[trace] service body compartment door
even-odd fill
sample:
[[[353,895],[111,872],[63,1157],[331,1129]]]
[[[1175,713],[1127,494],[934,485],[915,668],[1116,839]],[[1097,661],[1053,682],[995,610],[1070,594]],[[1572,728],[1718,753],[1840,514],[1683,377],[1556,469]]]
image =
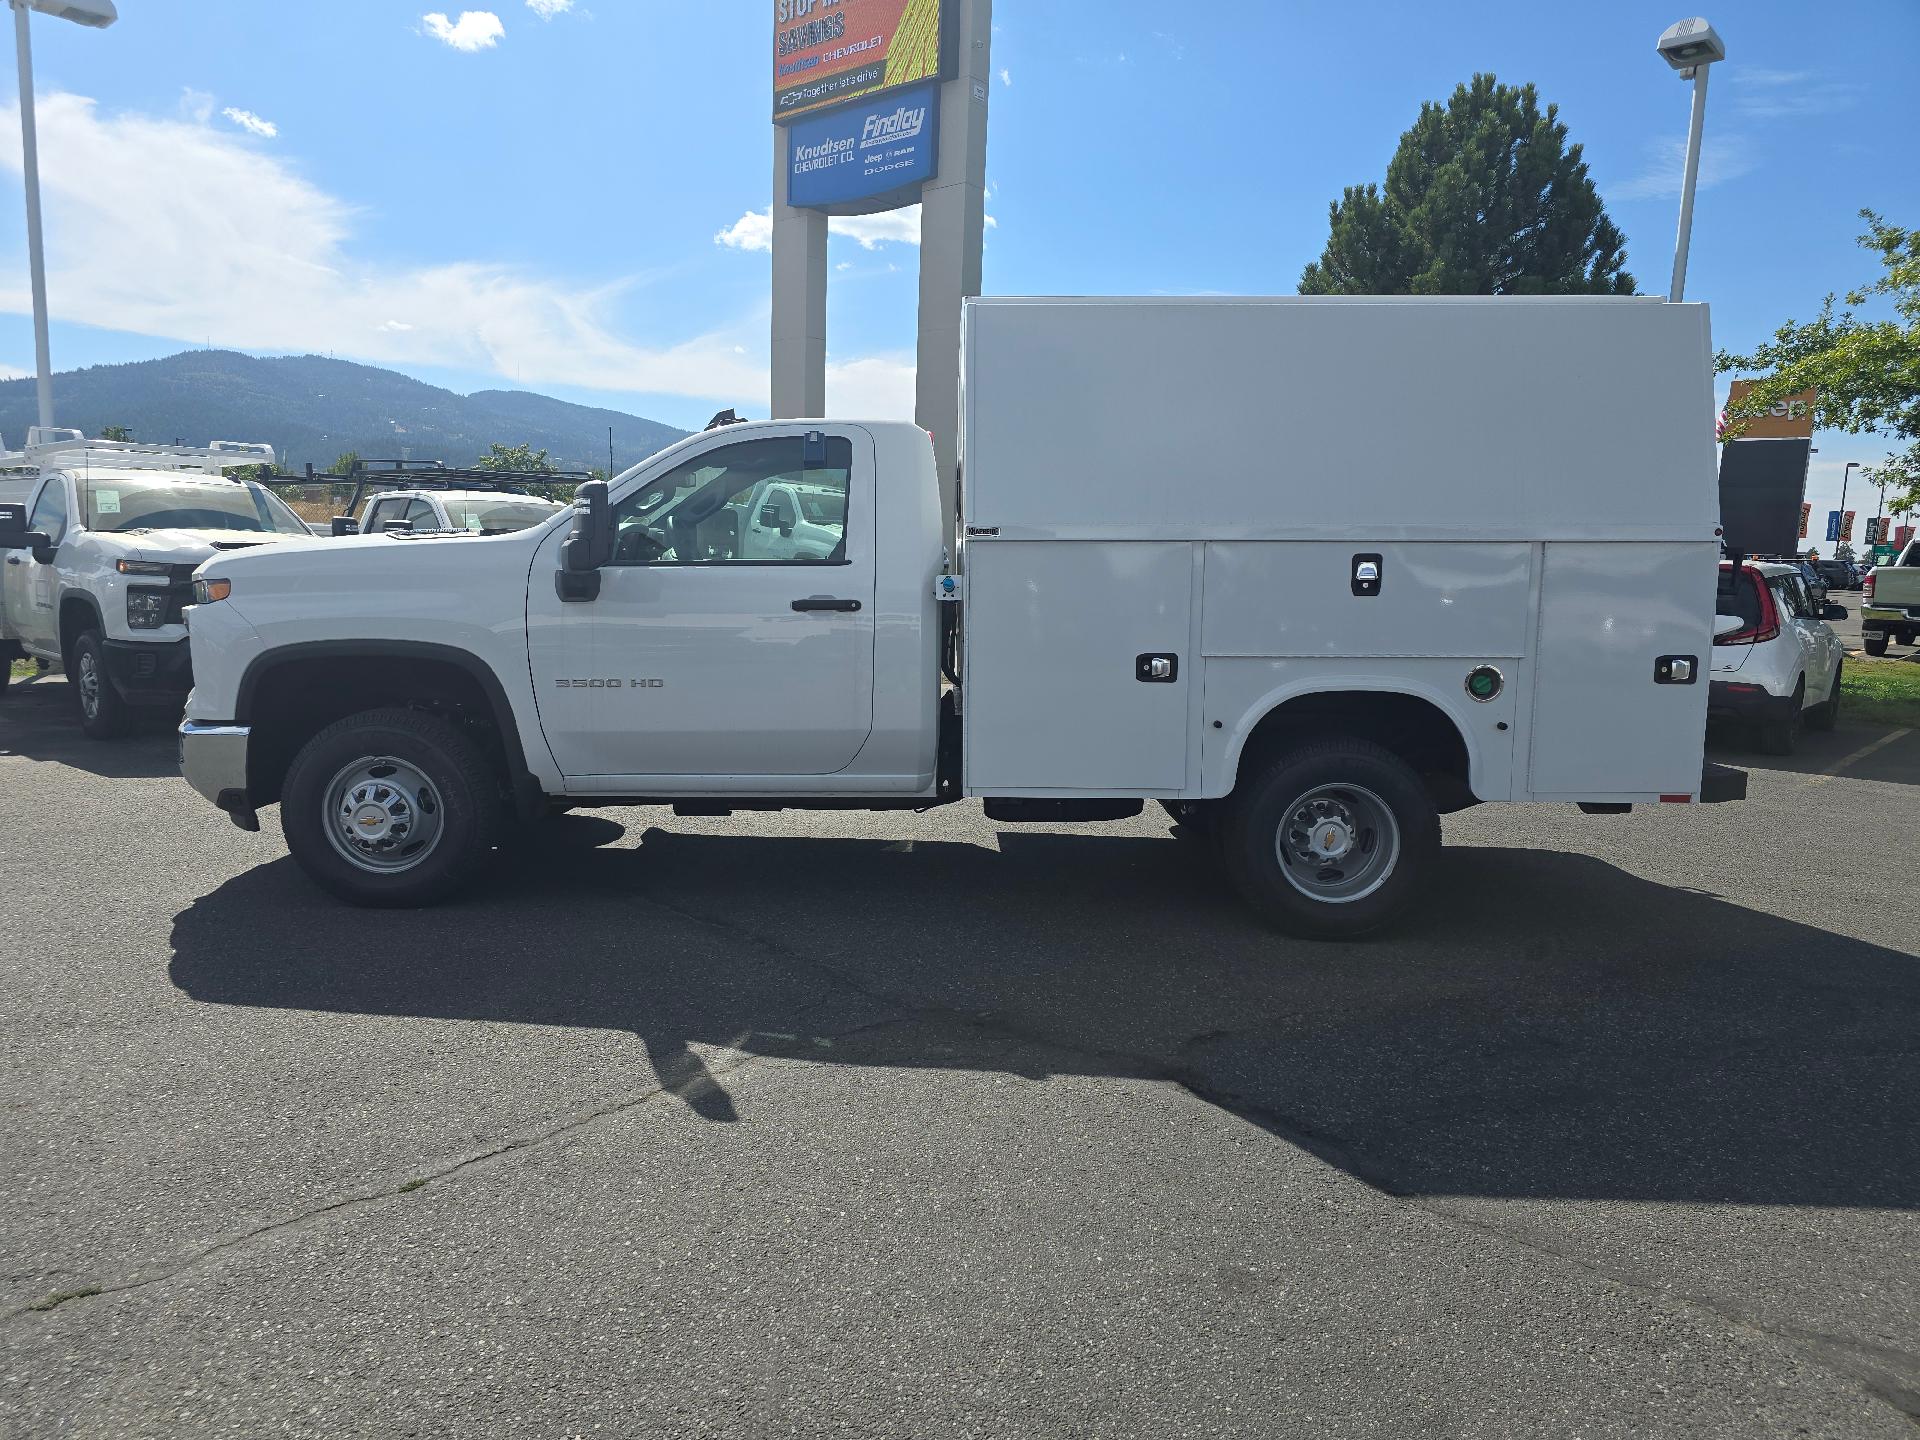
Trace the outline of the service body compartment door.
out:
[[[1537,799],[1698,794],[1702,775],[1717,554],[1710,543],[1547,543],[1544,550],[1529,788]],[[1693,660],[1691,683],[1662,683],[1656,668],[1668,656]]]
[[[965,785],[970,794],[1077,793],[1124,796],[1180,791],[1187,783],[1190,685],[1199,661],[1191,646],[1195,550],[1187,543],[992,540],[969,542],[967,553],[965,732]],[[1142,678],[1140,661],[1149,655],[1169,658],[1169,679]]]

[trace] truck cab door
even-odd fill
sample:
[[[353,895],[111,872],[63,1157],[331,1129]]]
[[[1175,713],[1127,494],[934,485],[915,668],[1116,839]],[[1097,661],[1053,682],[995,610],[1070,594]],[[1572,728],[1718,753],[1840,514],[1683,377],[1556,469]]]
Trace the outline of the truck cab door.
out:
[[[6,614],[17,636],[27,647],[43,656],[56,656],[59,650],[58,599],[58,565],[40,564],[28,550],[6,551],[4,564],[0,564]],[[57,474],[46,477],[30,505],[27,529],[46,533],[57,551],[73,524],[66,477]]]
[[[875,487],[873,442],[859,427],[758,427],[747,437],[721,430],[666,468],[639,474],[613,493],[614,560],[598,572],[598,596],[588,600],[562,600],[556,579],[567,529],[558,527],[537,550],[528,591],[529,663],[545,738],[573,793],[696,793],[765,776],[763,788],[779,789],[781,777],[828,776],[850,769],[872,730],[874,689]],[[824,558],[765,555],[751,537],[759,513],[746,508],[773,488],[770,480],[804,481],[846,491],[849,506],[839,545]]]

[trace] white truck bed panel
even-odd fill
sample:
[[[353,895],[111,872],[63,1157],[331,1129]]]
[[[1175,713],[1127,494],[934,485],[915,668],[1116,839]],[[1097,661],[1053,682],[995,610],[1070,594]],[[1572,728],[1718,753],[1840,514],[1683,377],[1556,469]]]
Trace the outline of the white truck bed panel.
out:
[[[1212,656],[1467,656],[1485,659],[1525,655],[1529,629],[1531,547],[1521,544],[1228,542],[1207,546],[1202,636],[1205,655]],[[1384,581],[1378,596],[1355,597],[1351,585],[1354,557],[1360,553],[1380,555]]]
[[[966,522],[1013,538],[1356,538],[1356,520],[1371,538],[1704,539],[1717,523],[1715,416],[1706,307],[1641,298],[1298,297],[1273,299],[985,299],[968,302],[964,338]]]
[[[974,550],[967,603],[965,788],[972,794],[1178,792],[1187,784],[1190,683],[1193,546],[1177,543],[1000,544]],[[1143,683],[1134,675],[1137,656],[1158,650],[1184,657],[1172,683]]]
[[[1562,543],[1545,546],[1529,786],[1535,798],[1583,799],[1619,795],[1691,794],[1700,786],[1711,660],[1710,616],[1714,607],[1718,552],[1712,544],[1643,546]],[[1685,655],[1695,659],[1696,684],[1653,684],[1653,665],[1663,655]]]

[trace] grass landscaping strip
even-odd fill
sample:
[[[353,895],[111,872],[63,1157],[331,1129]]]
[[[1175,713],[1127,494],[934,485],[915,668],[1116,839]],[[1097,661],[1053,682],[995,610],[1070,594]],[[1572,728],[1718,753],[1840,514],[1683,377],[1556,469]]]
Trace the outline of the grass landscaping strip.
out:
[[[1849,718],[1901,726],[1920,727],[1920,661],[1851,657],[1845,662],[1842,713]]]

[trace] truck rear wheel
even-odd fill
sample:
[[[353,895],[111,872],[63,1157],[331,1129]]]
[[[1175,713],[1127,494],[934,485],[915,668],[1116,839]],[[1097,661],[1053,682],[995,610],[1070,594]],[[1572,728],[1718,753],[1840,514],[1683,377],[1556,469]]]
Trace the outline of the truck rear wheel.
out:
[[[1319,939],[1354,939],[1388,926],[1416,900],[1437,855],[1441,836],[1436,806],[1418,775],[1392,752],[1364,740],[1333,740],[1306,745],[1274,757],[1261,772],[1247,777],[1220,817],[1222,854],[1234,884],[1263,918],[1289,933]]]
[[[446,721],[407,709],[382,709],[348,717],[320,732],[296,756],[285,779],[281,803],[283,832],[291,854],[313,881],[345,901],[368,907],[416,907],[443,900],[473,878],[488,857],[502,818],[499,780],[481,749]]]
[[[1863,645],[1867,656],[1880,657],[1886,654],[1889,643],[1889,634],[1884,631],[1869,631],[1863,635]]]

